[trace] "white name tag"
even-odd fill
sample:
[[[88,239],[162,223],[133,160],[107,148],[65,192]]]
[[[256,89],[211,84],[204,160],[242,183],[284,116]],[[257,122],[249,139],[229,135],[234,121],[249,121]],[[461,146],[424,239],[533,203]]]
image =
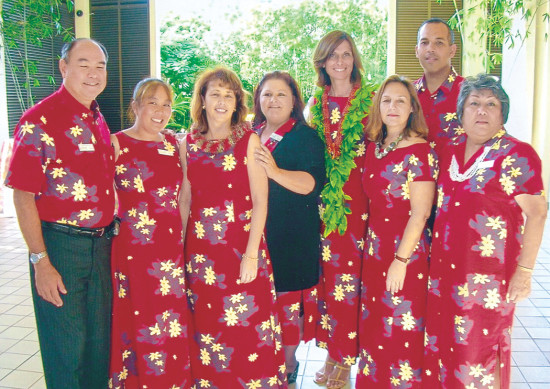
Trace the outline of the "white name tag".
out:
[[[486,168],[490,168],[493,167],[495,161],[493,160],[487,160],[479,163],[478,168],[482,169]]]
[[[275,141],[279,142],[281,141],[283,137],[281,135],[274,133],[269,137]]]
[[[159,154],[161,155],[172,156],[174,155],[174,152],[173,151],[169,151],[164,149],[157,149]]]
[[[80,151],[83,152],[91,152],[95,151],[94,145],[92,144],[79,144],[78,146]]]

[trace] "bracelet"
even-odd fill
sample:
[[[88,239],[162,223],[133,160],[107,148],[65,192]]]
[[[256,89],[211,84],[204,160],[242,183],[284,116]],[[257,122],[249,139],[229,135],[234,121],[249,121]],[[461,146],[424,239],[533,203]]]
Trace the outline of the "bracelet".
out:
[[[251,257],[247,255],[244,253],[243,252],[242,257],[243,260],[246,259],[258,261],[258,257]]]
[[[396,254],[395,255],[395,259],[406,264],[410,261],[410,258],[407,258],[401,257]]]
[[[516,265],[522,270],[530,273],[533,273],[534,269],[532,268],[527,267],[519,264]]]

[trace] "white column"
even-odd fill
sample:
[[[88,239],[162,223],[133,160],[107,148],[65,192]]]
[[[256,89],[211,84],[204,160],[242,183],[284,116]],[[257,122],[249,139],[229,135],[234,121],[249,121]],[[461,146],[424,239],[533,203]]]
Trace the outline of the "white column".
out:
[[[539,1],[534,2],[541,5],[534,9],[535,13],[534,50],[533,108],[533,113],[532,144],[542,158],[543,168],[543,177],[547,194],[548,192],[550,177],[550,142],[550,115],[549,111],[550,103],[550,78],[549,74],[550,64],[550,40],[546,37],[550,36],[550,29],[548,21],[544,20],[543,15],[550,13],[550,3],[547,1]]]
[[[156,8],[156,0],[149,0],[149,12],[150,46],[150,62],[151,76],[161,78],[160,38],[160,28],[161,22],[159,19],[161,15],[157,15]]]
[[[7,76],[5,66],[5,58],[3,45],[0,45],[0,144],[4,140],[9,138],[9,127],[7,107],[7,89],[6,78]],[[0,15],[2,12],[2,7],[4,1],[0,0]]]
[[[90,9],[90,0],[74,0],[75,18],[75,38],[88,38],[91,36]]]
[[[386,74],[389,76],[395,74],[396,70],[396,47],[397,13],[397,9],[396,0],[388,0],[388,11],[387,34],[387,70]]]
[[[486,39],[477,29],[478,20],[484,18],[486,14],[486,8],[483,0],[463,0],[463,8],[464,12],[462,22],[462,36],[463,40],[462,59],[462,76],[470,76],[485,72],[487,57],[485,52],[486,48]]]

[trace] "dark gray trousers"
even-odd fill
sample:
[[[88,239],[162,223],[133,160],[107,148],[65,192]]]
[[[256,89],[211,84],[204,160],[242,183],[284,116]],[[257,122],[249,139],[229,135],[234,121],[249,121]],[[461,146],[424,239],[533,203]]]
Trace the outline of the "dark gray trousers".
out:
[[[108,387],[112,288],[111,284],[110,267],[111,239],[106,237],[95,238],[70,235],[43,226],[43,234],[50,260],[61,276],[68,293],[62,296],[63,306],[58,308],[39,297],[36,291],[33,267],[31,264],[31,281],[36,320],[46,383],[48,388],[57,389],[104,389]]]

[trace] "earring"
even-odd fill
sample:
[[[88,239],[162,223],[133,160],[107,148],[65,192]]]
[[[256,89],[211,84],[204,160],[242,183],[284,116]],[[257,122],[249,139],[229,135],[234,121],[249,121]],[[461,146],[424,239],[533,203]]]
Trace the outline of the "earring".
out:
[[[205,109],[205,105],[203,105],[202,107],[203,111]]]

